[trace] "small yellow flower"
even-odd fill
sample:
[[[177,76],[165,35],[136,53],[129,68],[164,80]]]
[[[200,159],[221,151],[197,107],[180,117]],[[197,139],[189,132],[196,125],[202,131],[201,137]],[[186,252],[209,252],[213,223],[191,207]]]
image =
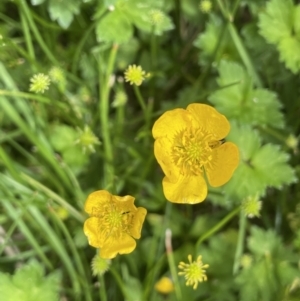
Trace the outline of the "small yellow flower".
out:
[[[92,270],[94,276],[101,275],[102,275],[108,270],[111,263],[111,260],[109,259],[105,259],[99,256],[100,255],[95,255],[93,259],[91,264]]]
[[[258,200],[260,199],[259,198],[256,194],[256,196],[252,196],[245,199],[242,203],[242,209],[245,215],[250,218],[257,217],[259,217],[262,206],[262,202]]]
[[[90,245],[100,249],[100,257],[108,259],[114,258],[118,254],[126,254],[130,253],[135,249],[136,245],[135,239],[139,239],[141,235],[141,229],[147,212],[146,209],[141,207],[137,208],[134,205],[134,198],[128,195],[123,197],[113,195],[105,190],[100,190],[90,194],[85,203],[84,210],[91,216],[84,222],[84,232],[88,239]]]
[[[230,130],[230,125],[225,116],[217,112],[213,107],[202,104],[195,103],[189,105],[186,110],[182,109],[176,109],[165,112],[155,123],[152,130],[152,133],[155,140],[154,147],[154,153],[157,160],[165,174],[163,181],[163,189],[166,199],[175,203],[184,203],[193,204],[201,202],[207,197],[207,186],[204,175],[212,187],[218,187],[229,181],[239,162],[239,152],[237,146],[230,142],[221,143]]]
[[[50,81],[51,83],[49,76],[42,73],[41,73],[34,75],[30,80],[31,84],[30,85],[29,91],[37,93],[44,93],[46,89],[47,90],[49,89]]]
[[[155,285],[155,289],[160,293],[164,294],[168,294],[174,291],[174,285],[172,281],[169,277],[162,277]]]
[[[145,71],[142,70],[141,66],[131,65],[127,68],[127,69],[124,74],[125,78],[125,81],[130,83],[131,85],[134,84],[138,86],[140,86],[144,80],[147,76]]]
[[[87,125],[86,124],[84,128],[82,131],[79,127],[78,129],[79,133],[79,137],[75,142],[75,144],[77,144],[81,145],[84,153],[88,150],[91,152],[95,152],[95,145],[99,145],[101,144],[98,139]]]
[[[208,13],[210,12],[212,8],[212,4],[210,0],[202,0],[199,5],[200,10],[204,13]]]
[[[206,271],[205,270],[210,266],[207,264],[203,264],[201,255],[199,255],[196,261],[192,261],[192,257],[193,256],[189,255],[188,256],[189,263],[180,262],[178,267],[184,271],[178,273],[178,275],[184,275],[186,280],[187,280],[186,285],[188,286],[192,286],[193,284],[193,289],[197,289],[197,287],[199,282],[207,281]]]

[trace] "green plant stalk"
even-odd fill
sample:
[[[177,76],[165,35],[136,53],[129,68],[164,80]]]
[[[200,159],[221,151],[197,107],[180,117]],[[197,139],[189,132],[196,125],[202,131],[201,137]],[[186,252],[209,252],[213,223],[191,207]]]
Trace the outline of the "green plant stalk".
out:
[[[60,205],[66,209],[71,215],[81,223],[84,221],[84,216],[80,213],[71,205],[66,201],[54,192],[45,186],[35,180],[29,176],[23,173],[21,173],[21,178],[31,186],[36,189],[43,192],[49,197],[55,201]]]
[[[163,224],[161,228],[159,240],[156,253],[155,255],[156,260],[151,272],[149,271],[147,267],[147,273],[145,274],[149,275],[148,279],[147,279],[143,296],[143,300],[152,300],[153,298],[153,288],[154,282],[157,277],[160,270],[161,269],[165,259],[165,255],[163,251],[164,249],[164,241],[165,229],[167,228],[169,221],[172,209],[172,204],[171,202],[167,202],[165,208],[165,212]]]
[[[143,111],[145,117],[145,121],[147,117],[146,118],[147,112],[147,107],[145,102],[140,92],[139,87],[134,84],[133,86],[135,94],[140,105]]]
[[[233,275],[236,275],[238,271],[240,263],[240,259],[242,255],[244,247],[245,234],[246,230],[247,218],[244,212],[241,210],[240,212],[239,229],[238,237],[237,246],[235,254],[234,262],[233,267]]]
[[[262,87],[262,82],[252,63],[251,59],[235,27],[233,22],[234,20],[234,13],[235,13],[237,9],[237,5],[239,0],[236,0],[234,7],[233,13],[231,13],[225,9],[221,0],[217,0],[220,9],[224,17],[227,21],[228,25],[228,30],[237,50],[248,72],[253,78],[254,82],[257,87]]]
[[[197,242],[195,248],[195,254],[197,257],[199,247],[202,242],[211,236],[218,231],[232,219],[236,214],[240,212],[240,207],[237,207],[223,218],[222,220],[209,230],[200,237]]]
[[[101,128],[105,158],[104,171],[104,186],[107,188],[111,186],[114,187],[114,179],[113,150],[110,133],[109,124],[109,107],[110,77],[113,71],[115,61],[118,48],[118,44],[113,44],[109,57],[107,68],[106,72],[104,77],[101,76],[101,52],[100,55],[98,64],[99,74],[99,94],[100,96],[99,109]]]
[[[53,212],[51,217],[61,230],[66,238],[67,244],[70,249],[72,253],[72,258],[74,259],[75,265],[77,268],[82,279],[86,279],[87,278],[82,261],[81,262],[80,256],[69,231],[61,219]],[[85,300],[90,301],[92,301],[92,297],[91,292],[88,286],[88,281],[84,282],[83,280],[81,283],[82,284],[85,296]]]
[[[85,32],[83,36],[79,42],[72,60],[72,65],[71,69],[73,74],[75,74],[77,70],[79,58],[81,52],[83,47],[87,40],[89,36],[93,31],[93,30],[95,27],[96,23],[93,23]]]
[[[38,95],[37,95],[30,93],[16,91],[2,90],[0,88],[0,95],[6,96],[17,97],[21,97],[27,99],[36,100],[40,102],[45,104],[54,105],[62,109],[67,109],[67,107],[64,103],[56,102],[44,96]]]
[[[104,277],[103,275],[99,275],[98,277],[100,284],[99,292],[100,294],[100,300],[103,301],[107,301],[107,297],[105,284]]]
[[[48,58],[54,65],[59,66],[59,64],[58,62],[48,47],[45,43],[41,35],[38,30],[32,17],[29,9],[27,4],[25,0],[21,0],[17,1],[19,2],[24,13],[28,21],[30,27],[37,41],[44,52]]]
[[[22,26],[24,34],[26,44],[30,59],[34,61],[35,59],[35,54],[34,50],[30,33],[26,19],[24,15],[23,11],[20,12]],[[36,70],[35,71],[36,73]]]
[[[76,270],[70,257],[66,250],[62,240],[61,240],[56,232],[52,228],[39,209],[34,206],[30,205],[25,208],[26,210],[26,214],[28,214],[32,224],[36,224],[36,227],[42,231],[46,240],[52,248],[54,252],[58,255],[68,274],[72,283],[72,289],[74,293],[75,300],[79,300],[79,294],[81,290],[80,287],[80,279],[77,274]]]
[[[14,221],[17,224],[20,231],[26,238],[31,246],[36,252],[41,259],[44,264],[50,269],[53,270],[53,267],[51,262],[44,253],[44,250],[42,250],[40,245],[37,241],[35,237],[26,224],[17,212],[15,208],[12,204],[11,200],[7,200],[2,198],[0,202],[2,203],[2,205],[6,210],[8,214]]]
[[[175,288],[175,292],[177,300],[182,300],[182,295],[177,273],[176,269],[175,264],[172,247],[171,242],[171,231],[172,230],[168,229],[166,231],[166,251],[168,262],[170,269],[171,274],[174,284]]]

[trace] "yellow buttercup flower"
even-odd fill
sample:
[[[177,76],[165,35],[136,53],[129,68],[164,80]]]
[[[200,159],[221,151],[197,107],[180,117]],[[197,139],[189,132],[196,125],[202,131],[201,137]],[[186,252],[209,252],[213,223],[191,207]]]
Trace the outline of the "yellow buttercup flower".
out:
[[[178,273],[178,275],[184,275],[186,280],[186,285],[188,286],[192,286],[193,284],[193,289],[197,289],[198,283],[200,282],[207,281],[206,270],[209,266],[208,264],[203,264],[201,255],[198,256],[196,261],[192,261],[192,255],[188,255],[188,257],[189,263],[180,262],[178,266],[179,268],[183,270],[184,271]]]
[[[208,179],[209,184],[214,187],[218,187],[228,182],[239,163],[239,152],[237,146],[230,142],[221,143],[230,130],[230,125],[225,116],[216,111],[213,107],[202,104],[195,103],[190,105],[185,109],[176,109],[165,112],[155,123],[152,130],[153,136],[155,140],[154,147],[155,156],[162,169],[165,174],[163,181],[163,189],[166,199],[175,203],[184,203],[193,204],[201,202],[207,197],[207,186],[204,176]]]
[[[159,292],[163,294],[168,294],[174,291],[174,285],[172,281],[169,277],[163,276],[155,285],[155,289]]]
[[[130,253],[135,249],[136,245],[135,239],[139,239],[141,235],[141,229],[147,212],[146,209],[141,207],[137,208],[134,205],[134,198],[128,195],[123,197],[113,195],[105,190],[100,190],[90,194],[85,203],[84,210],[91,216],[84,222],[84,232],[88,239],[90,245],[100,249],[100,257],[109,259],[114,257],[118,254],[126,254]]]

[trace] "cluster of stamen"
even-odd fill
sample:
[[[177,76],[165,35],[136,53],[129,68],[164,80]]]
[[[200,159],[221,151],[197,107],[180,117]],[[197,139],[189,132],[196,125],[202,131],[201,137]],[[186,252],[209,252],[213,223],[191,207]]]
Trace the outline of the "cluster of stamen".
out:
[[[132,221],[132,212],[124,210],[123,206],[118,206],[118,204],[112,202],[105,205],[100,209],[102,210],[97,209],[93,210],[93,215],[98,218],[98,226],[99,230],[104,234],[106,238],[112,236],[116,238],[122,234],[120,233],[129,233],[129,229]]]
[[[175,165],[179,167],[180,170],[183,175],[200,175],[203,171],[203,167],[208,168],[210,167],[212,159],[212,153],[213,149],[219,146],[221,142],[215,139],[212,134],[208,133],[201,128],[196,129],[194,128],[188,128],[181,131],[175,135],[173,144],[172,149],[172,158]]]

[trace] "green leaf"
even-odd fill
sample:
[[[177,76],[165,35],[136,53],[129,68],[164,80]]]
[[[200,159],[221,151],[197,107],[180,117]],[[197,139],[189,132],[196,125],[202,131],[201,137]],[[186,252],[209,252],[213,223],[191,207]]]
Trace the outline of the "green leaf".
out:
[[[259,17],[259,22],[260,34],[270,43],[277,43],[281,41],[281,39],[285,38],[291,35],[293,29],[294,9],[292,0],[272,0],[267,3],[265,12],[261,13]]]
[[[233,119],[241,123],[264,126],[268,125],[273,127],[282,128],[284,125],[284,121],[282,113],[280,111],[281,105],[275,93],[264,89],[255,89],[253,86],[251,77],[246,73],[245,69],[238,64],[226,61],[221,61],[218,70],[220,75],[217,81],[221,89],[218,90],[211,95],[209,99],[216,107],[216,108],[228,118]]]
[[[297,38],[290,36],[292,37],[286,37],[281,40],[278,45],[278,49],[280,53],[280,60],[284,62],[287,68],[291,70],[293,73],[297,73],[300,69],[300,40],[296,39]]]
[[[280,188],[284,185],[290,184],[296,180],[295,173],[294,171],[287,163],[289,155],[280,150],[278,146],[272,144],[268,144],[261,146],[261,140],[257,131],[248,126],[237,127],[233,122],[230,134],[228,136],[228,141],[232,141],[239,147],[240,155],[240,163],[232,178],[224,187],[226,193],[230,196],[234,196],[236,199],[241,200],[249,196],[257,194],[264,195],[267,187],[271,187]]]
[[[260,227],[253,226],[251,229],[251,235],[249,239],[248,240],[248,246],[251,252],[257,257],[264,257],[264,256],[269,254],[278,255],[278,251],[283,248],[281,246],[281,241],[280,239],[273,230],[265,231],[264,230],[259,228]]]
[[[64,29],[67,29],[73,20],[74,16],[74,15],[79,13],[79,9],[80,3],[78,0],[63,0],[65,1],[57,0],[50,0],[48,8],[50,16],[50,18],[54,21],[58,20],[57,21],[60,26]]]
[[[295,171],[288,165],[285,163],[289,160],[289,155],[280,150],[279,146],[271,144],[267,144],[262,146],[258,152],[253,156],[251,161],[253,165],[257,170],[262,181],[266,183],[269,186],[277,188],[281,188],[284,184],[288,185],[296,181]]]
[[[46,277],[44,275],[44,268],[39,263],[35,261],[31,261],[31,262],[17,270],[14,276],[8,275],[9,274],[0,273],[0,292],[1,300],[10,301],[20,300],[25,301],[36,301],[40,300],[47,301],[53,301],[58,300],[58,292],[60,279],[60,275],[56,273],[51,274]]]
[[[127,17],[122,14],[118,9],[111,12],[98,22],[96,28],[96,34],[98,42],[107,42],[122,43],[126,42],[130,39],[133,34],[133,28]]]
[[[207,64],[213,55],[216,62],[218,62],[223,58],[236,60],[240,60],[238,54],[230,36],[227,30],[223,32],[225,24],[217,15],[211,14],[209,21],[206,26],[205,32],[199,34],[197,38],[195,39],[194,46],[202,50],[199,56],[199,63],[203,65],[203,64]],[[222,39],[220,38],[222,33]]]
[[[300,5],[297,5],[294,10],[294,29],[296,34],[299,39],[300,37]]]

